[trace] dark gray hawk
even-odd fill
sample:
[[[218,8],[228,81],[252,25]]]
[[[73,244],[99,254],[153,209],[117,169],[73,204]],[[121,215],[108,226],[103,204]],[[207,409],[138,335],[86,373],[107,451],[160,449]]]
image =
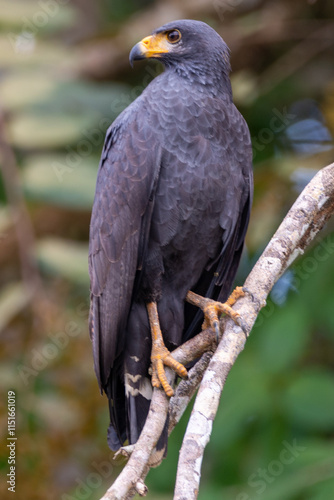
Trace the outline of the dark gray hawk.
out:
[[[153,80],[137,99],[119,115],[107,132],[99,168],[90,229],[89,266],[91,285],[90,331],[93,344],[95,369],[100,389],[106,393],[110,407],[109,446],[115,451],[127,440],[131,443],[136,442],[147,417],[153,387],[162,386],[169,397],[174,393],[165,376],[164,366],[170,366],[181,378],[187,375],[186,368],[175,361],[169,352],[201,330],[203,312],[192,304],[198,304],[204,311],[206,326],[218,327],[218,315],[225,310],[219,302],[212,302],[208,308],[198,295],[224,302],[229,295],[239,262],[250,215],[253,187],[251,141],[247,125],[233,103],[230,79],[229,49],[221,37],[204,22],[181,20],[165,24],[132,48],[130,61],[147,58],[159,59],[166,70]]]

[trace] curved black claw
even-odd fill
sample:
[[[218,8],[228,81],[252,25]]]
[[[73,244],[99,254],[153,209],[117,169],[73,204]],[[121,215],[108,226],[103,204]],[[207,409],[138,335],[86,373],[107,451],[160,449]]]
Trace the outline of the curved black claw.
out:
[[[246,338],[246,341],[249,336],[248,326],[247,325],[240,315],[236,320],[236,322],[238,325],[242,330]]]
[[[217,320],[213,322],[213,324],[216,336],[216,342],[218,345],[220,333],[219,320],[218,322]]]
[[[243,292],[249,294],[252,299],[252,301],[257,301],[256,297],[255,296],[247,287],[243,286],[242,289]]]
[[[252,292],[246,287],[242,287],[243,292],[246,293],[251,297],[253,303],[254,301],[257,305],[259,310],[263,308],[266,304],[266,301],[262,301]]]

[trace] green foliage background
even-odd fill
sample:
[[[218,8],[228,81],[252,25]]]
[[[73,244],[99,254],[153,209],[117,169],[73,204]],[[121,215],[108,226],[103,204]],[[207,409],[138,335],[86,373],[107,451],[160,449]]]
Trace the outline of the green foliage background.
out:
[[[2,173],[0,184],[0,324],[1,498],[11,498],[7,488],[7,390],[16,390],[17,497],[28,500],[61,499],[99,499],[123,465],[114,461],[105,441],[108,421],[107,400],[100,396],[95,378],[87,324],[89,288],[87,262],[89,222],[98,164],[106,129],[119,112],[137,96],[161,68],[152,62],[139,64],[131,71],[127,58],[132,45],[156,27],[174,18],[189,17],[206,21],[220,32],[232,50],[232,84],[236,103],[249,124],[254,145],[255,198],[246,251],[237,281],[244,279],[303,186],[317,170],[333,161],[334,108],[334,7],[330,2],[315,0],[232,1],[222,0],[187,2],[166,1],[74,0],[0,0],[0,102],[4,132],[0,149]],[[283,278],[275,288],[227,382],[202,467],[201,500],[329,500],[334,496],[334,285],[334,229],[331,221],[309,250]],[[148,476],[149,499],[162,500],[172,498],[178,454],[190,409],[171,437],[167,459]],[[14,152],[15,162],[8,161],[8,151]]]

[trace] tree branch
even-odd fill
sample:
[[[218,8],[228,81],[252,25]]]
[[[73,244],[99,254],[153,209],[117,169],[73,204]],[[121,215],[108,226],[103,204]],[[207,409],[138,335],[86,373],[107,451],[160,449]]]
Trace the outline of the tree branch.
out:
[[[144,428],[127,464],[112,486],[101,500],[131,499],[136,492],[145,496],[144,480],[151,466],[156,466],[161,457],[156,461],[152,453],[163,428],[168,410],[170,414],[169,433],[179,420],[195,391],[204,371],[204,375],[188,425],[181,450],[175,489],[174,500],[193,500],[197,498],[203,453],[211,434],[212,426],[226,378],[237,357],[244,347],[246,338],[241,328],[228,318],[223,318],[221,325],[225,327],[223,336],[213,357],[208,351],[189,372],[189,380],[180,382],[174,397],[169,401],[161,389],[154,389],[150,410]],[[245,287],[250,293],[238,300],[234,308],[242,317],[244,324],[249,334],[258,314],[274,284],[292,263],[305,249],[315,237],[333,213],[334,209],[334,163],[317,173],[301,194],[285,218],[245,282]],[[204,350],[211,350],[214,345],[214,336],[210,330],[206,330],[174,351],[173,355],[179,362],[186,364],[200,357]],[[174,375],[168,370],[169,379],[172,383]]]
[[[334,211],[334,163],[319,172],[306,187],[290,210],[246,280],[245,287],[251,293],[238,301],[235,307],[243,319],[249,333],[253,326],[258,314],[274,284],[292,263],[297,256],[301,254],[322,228]],[[239,353],[243,350],[246,340],[240,327],[231,320],[227,319],[223,337],[205,373],[190,417],[180,453],[175,490],[174,500],[193,500],[197,498],[199,487],[201,466],[204,450],[210,438],[213,423],[226,378]]]
[[[106,493],[101,500],[125,500],[130,499],[137,493],[143,492],[142,483],[151,467],[159,465],[163,457],[154,452],[154,448],[160,436],[166,421],[170,400],[161,389],[154,389],[149,412],[144,428],[132,452],[128,462],[116,480]],[[210,330],[205,330],[195,337],[182,345],[173,352],[173,357],[182,364],[188,364],[200,357],[203,352],[211,348],[215,343],[215,334]],[[171,385],[174,381],[175,375],[170,369],[166,369],[167,378]],[[192,373],[198,373],[197,363],[189,372],[188,383],[193,380]],[[180,396],[180,391],[178,391],[172,399],[173,401],[178,394]],[[201,362],[199,366],[204,365]],[[197,385],[193,392],[197,389]],[[179,411],[178,415],[181,416]]]

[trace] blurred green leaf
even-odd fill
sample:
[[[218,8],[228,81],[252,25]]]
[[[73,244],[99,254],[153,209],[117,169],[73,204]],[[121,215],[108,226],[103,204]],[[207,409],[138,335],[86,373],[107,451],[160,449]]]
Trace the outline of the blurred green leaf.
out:
[[[333,461],[334,457],[333,451],[334,449],[333,443],[329,440],[323,440],[315,437],[311,437],[302,441],[302,445],[305,448],[298,458],[298,465],[305,467],[313,464],[322,462],[325,463],[328,461]],[[334,467],[333,472],[334,474]]]
[[[0,241],[6,238],[6,234],[8,229],[12,226],[12,220],[11,211],[9,207],[1,206],[0,204]]]
[[[88,272],[88,245],[85,243],[81,243],[53,238],[47,238],[40,241],[37,246],[37,256],[40,266],[48,273],[65,278],[77,284],[82,285],[88,289],[89,285]]]
[[[331,372],[315,368],[306,370],[293,379],[283,399],[282,411],[284,411],[287,416],[295,425],[312,430],[325,430],[329,431],[334,429],[334,376]]]
[[[32,109],[47,111],[56,111],[60,109],[66,112],[69,110],[73,113],[90,112],[94,118],[102,119],[101,123],[106,129],[112,121],[123,109],[131,100],[131,89],[127,84],[111,83],[98,83],[75,80],[70,81],[59,81],[54,87],[49,99],[38,105]]]
[[[30,156],[28,161],[25,165],[22,177],[24,190],[27,197],[32,200],[69,208],[91,210],[94,197],[98,159],[91,159],[79,157],[81,156],[72,152],[72,156],[64,155],[40,155]]]
[[[295,280],[297,287],[302,290],[302,296],[300,302],[305,308],[305,314],[311,318],[316,328],[326,328],[328,331],[328,335],[333,337],[334,333],[333,296],[334,255],[334,232],[329,232],[318,239],[318,244],[309,251],[301,260],[297,262],[294,270],[295,274]]]
[[[327,500],[331,498],[332,498],[334,490],[334,478],[324,481],[318,484],[311,488],[310,489],[306,496],[306,500]]]
[[[212,492],[212,496],[207,493],[210,489],[205,486],[200,490],[199,499],[210,498],[223,498],[227,500],[250,500],[256,498],[260,500],[304,499],[309,499],[308,491],[321,492],[328,492],[334,473],[334,465],[333,448],[329,445],[315,446],[318,451],[316,461],[314,457],[312,442],[294,440],[293,442],[286,444],[276,449],[276,454],[266,463],[255,463],[245,479],[245,485],[231,486],[220,489],[220,497]],[[331,498],[331,495],[325,497],[320,496],[319,500]],[[289,444],[293,451],[289,454]],[[288,451],[280,455],[283,450]],[[315,496],[314,500],[319,499]]]
[[[16,110],[33,102],[50,98],[50,93],[57,83],[55,81],[53,76],[43,71],[38,71],[15,71],[4,77],[0,83],[0,92],[3,100],[6,104],[6,108],[12,110]]]
[[[303,356],[309,341],[310,335],[310,319],[307,311],[299,296],[294,295],[291,300],[282,307],[272,304],[273,312],[269,321],[262,327],[254,331],[254,335],[261,335],[261,342],[258,343],[259,348],[260,362],[264,369],[274,372],[281,372],[294,365]]]
[[[28,291],[26,286],[21,282],[16,283],[11,283],[4,287],[0,292],[0,331],[29,303],[31,296]]]
[[[10,131],[12,142],[15,146],[27,149],[45,149],[65,147],[74,144],[79,148],[86,148],[88,140],[90,150],[97,148],[100,152],[102,148],[106,129],[127,103],[131,97],[127,86],[115,84],[105,86],[76,81],[68,82],[55,81],[53,75],[27,71],[23,73],[13,73],[0,83],[0,91],[4,94],[8,108],[15,111],[10,122]]]
[[[132,15],[137,11],[143,8],[147,7],[155,1],[153,0],[129,0],[125,2],[121,0],[105,0],[105,12],[113,23],[119,23],[123,21],[128,17]]]
[[[12,139],[12,143],[17,147],[28,149],[45,149],[56,148],[74,143],[80,139],[82,128],[92,128],[95,124],[94,118],[89,114],[74,115],[70,113],[44,114],[29,113],[25,112],[15,116],[11,121],[9,129]]]
[[[62,2],[53,1],[51,2],[37,2],[33,0],[17,0],[10,2],[6,0],[0,0],[0,29],[11,29],[21,31],[29,31],[38,35],[47,32],[52,32],[70,26],[74,20],[76,12],[73,7]]]
[[[73,66],[73,54],[67,50],[65,46],[44,41],[37,40],[33,37],[29,37],[23,34],[10,32],[6,34],[0,34],[0,64],[3,69],[16,69],[19,67],[22,69],[30,68],[35,69],[42,66],[45,71],[54,70],[55,66],[66,68],[66,66]]]
[[[6,362],[3,358],[0,365],[0,385],[1,389],[6,390],[16,390],[22,388],[22,382],[18,374],[19,373],[17,367],[12,358],[8,358]],[[0,432],[4,432],[3,428]],[[1,335],[1,329],[0,332]]]
[[[239,359],[239,363],[237,368],[233,367],[225,385],[222,403],[214,423],[214,431],[215,439],[209,443],[209,447],[213,450],[228,446],[239,438],[247,429],[247,425],[260,415],[269,411],[271,406],[270,389],[266,379],[263,375],[262,366],[255,362],[254,357],[242,354]],[[229,421],[228,427],[224,424]]]
[[[32,113],[38,116],[51,113],[56,115],[63,111],[66,115],[70,112],[75,115],[89,112],[95,120],[99,119],[101,128],[105,131],[111,122],[131,100],[131,88],[124,84],[113,83],[99,84],[77,80],[68,81],[56,80],[52,71],[26,69],[25,71],[16,70],[4,76],[0,82],[0,92],[7,109]]]
[[[61,396],[49,390],[48,392],[44,392],[35,397],[32,403],[34,408],[38,409],[38,415],[50,432],[67,430],[74,431],[84,418],[75,402],[68,397]]]
[[[316,463],[304,468],[295,469],[292,474],[283,475],[276,480],[272,477],[275,481],[266,489],[263,495],[259,495],[259,499],[264,500],[281,500],[287,498],[299,498],[302,493],[304,496],[308,489],[315,484],[321,483],[333,475],[334,465],[334,459],[323,461],[325,462]]]

